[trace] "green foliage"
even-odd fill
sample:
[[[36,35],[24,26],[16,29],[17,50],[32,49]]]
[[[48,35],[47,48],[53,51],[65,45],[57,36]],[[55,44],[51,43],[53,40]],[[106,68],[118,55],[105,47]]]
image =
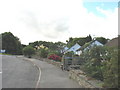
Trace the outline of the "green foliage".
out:
[[[94,59],[90,60],[86,63],[85,64],[83,68],[85,69],[83,69],[86,73],[86,74],[94,78],[101,80],[103,80],[103,74],[102,76],[101,66],[96,64],[100,64],[97,62],[99,62],[96,58],[92,58]]]
[[[47,58],[48,54],[48,50],[43,48],[42,47],[39,51],[39,53],[40,57],[45,58]]]
[[[48,56],[54,54],[58,55],[60,53],[54,50],[49,50]]]
[[[107,39],[103,37],[97,37],[96,40],[103,44],[106,44],[108,40],[109,39]]]
[[[95,47],[91,47],[91,49],[85,51],[80,57],[82,57],[85,61],[82,69],[86,72],[86,74],[97,79],[104,81],[104,87],[118,87],[118,55],[119,57],[118,52],[118,48],[111,48],[99,46],[93,46]]]
[[[119,63],[118,65],[118,49],[116,48],[109,48],[108,51],[110,53],[108,53],[110,57],[108,58],[109,59],[104,62],[103,63],[103,68],[102,66],[103,70],[104,82],[104,87],[117,88],[118,86],[118,69],[119,71],[118,67]]]
[[[73,46],[73,45],[77,43],[82,46],[87,42],[88,42],[92,41],[92,37],[90,35],[86,37],[74,38],[70,37],[68,41],[67,39],[67,47],[69,47],[69,48]]]
[[[101,69],[101,65],[102,55],[104,54],[103,49],[103,47],[101,46],[95,46],[97,45],[93,46],[90,50],[87,50],[84,54],[83,56],[82,54],[82,58],[86,61],[85,62],[83,69],[88,75],[93,77],[97,79],[103,80],[102,70]]]
[[[34,41],[36,42],[29,43],[29,45],[37,49],[38,46],[42,45],[46,47],[51,51],[49,52],[54,51],[61,53],[61,51],[65,48],[63,47],[67,44],[61,42],[57,42],[53,43],[53,42],[39,41]]]
[[[99,60],[98,64],[99,63],[100,63],[102,58],[106,52],[105,51],[105,47],[95,45],[89,49],[85,50],[85,52],[81,54],[81,57],[87,62],[89,60],[93,59],[94,58]]]
[[[44,58],[47,58],[48,54],[54,53],[55,54],[62,57],[63,53],[62,51],[63,51],[65,44],[66,43],[58,42],[54,42],[56,43],[51,42],[41,41],[36,41],[28,44],[34,48],[36,48],[37,52],[37,55]],[[41,46],[41,45],[47,48],[39,48],[39,49],[37,48]]]
[[[0,38],[2,38],[2,49],[6,50],[6,53],[9,54],[22,54],[22,46],[20,40],[19,42],[19,38],[15,37],[11,32],[7,32],[0,34],[3,36],[1,37]]]
[[[35,52],[34,48],[30,46],[25,46],[27,47],[23,48],[23,54],[26,56],[31,57]]]

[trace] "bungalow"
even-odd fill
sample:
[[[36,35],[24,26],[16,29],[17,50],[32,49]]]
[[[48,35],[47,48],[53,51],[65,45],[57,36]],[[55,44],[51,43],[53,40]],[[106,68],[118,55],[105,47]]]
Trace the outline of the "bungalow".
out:
[[[89,42],[85,44],[79,49],[77,51],[81,53],[79,55],[83,52],[87,50],[88,49],[89,49],[95,45],[99,46],[103,46],[103,44],[96,40]]]
[[[99,46],[103,46],[103,44],[96,40],[95,40],[91,42],[89,46],[84,49],[88,49],[86,48],[90,49],[89,48],[94,46],[95,45]]]
[[[78,54],[78,51],[76,51],[82,47],[77,43],[76,44],[71,47],[71,48],[66,51],[69,52],[73,51],[75,53],[73,54]]]

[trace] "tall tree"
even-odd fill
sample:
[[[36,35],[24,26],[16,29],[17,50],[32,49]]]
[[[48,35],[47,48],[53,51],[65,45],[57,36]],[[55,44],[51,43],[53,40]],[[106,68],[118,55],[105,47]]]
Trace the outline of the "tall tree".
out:
[[[20,42],[18,37],[16,37],[10,32],[6,32],[1,34],[2,36],[2,49],[6,50],[6,53],[11,54],[22,54],[22,47],[21,42]]]

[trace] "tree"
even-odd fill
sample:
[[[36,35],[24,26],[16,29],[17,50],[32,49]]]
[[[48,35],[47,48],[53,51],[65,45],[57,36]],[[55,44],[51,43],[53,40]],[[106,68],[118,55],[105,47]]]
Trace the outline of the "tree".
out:
[[[106,44],[108,40],[109,39],[107,39],[103,37],[97,37],[96,40],[103,44]]]
[[[6,53],[9,54],[22,54],[22,47],[21,42],[20,42],[18,37],[16,37],[10,32],[6,32],[1,34],[2,36],[2,49],[6,50]]]
[[[23,54],[26,56],[31,57],[35,52],[34,48],[30,46],[25,46],[27,47],[23,48]]]
[[[117,57],[120,56],[120,53],[117,52],[119,51],[118,48],[107,48],[108,52],[107,54],[109,55],[109,59],[108,57],[107,59],[104,63],[103,61],[103,69],[104,83],[104,87],[114,88],[118,88],[120,82],[119,79],[119,74],[120,76],[119,72],[120,68],[119,67],[120,64],[118,64],[120,59]]]
[[[68,46],[69,48],[76,44],[77,43],[82,46],[86,43],[92,41],[92,38],[90,34],[89,36],[85,37],[74,38],[70,37],[69,40],[66,40],[67,44],[67,48]]]

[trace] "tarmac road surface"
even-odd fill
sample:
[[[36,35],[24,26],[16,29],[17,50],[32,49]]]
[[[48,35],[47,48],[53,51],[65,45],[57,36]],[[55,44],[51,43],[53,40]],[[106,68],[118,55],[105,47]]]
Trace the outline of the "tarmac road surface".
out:
[[[2,87],[5,88],[80,88],[80,84],[79,86],[78,83],[70,79],[69,80],[68,72],[64,71],[63,71],[59,68],[53,65],[49,64],[46,62],[35,59],[31,59],[23,57],[24,56],[2,56],[2,65],[3,69],[2,78]]]
[[[59,68],[51,64],[49,64],[46,62],[35,59],[27,59],[30,60],[35,63],[38,67],[40,67],[41,74],[40,77],[40,82],[38,86],[38,88],[82,88],[78,83],[73,80],[69,79],[69,73],[67,71],[63,71]],[[26,59],[28,58],[23,58]]]
[[[25,61],[19,58],[16,58],[16,56],[11,56],[3,55],[2,58],[2,72],[3,70],[2,77],[2,88],[35,88],[39,74],[37,68],[31,63],[27,61]]]

